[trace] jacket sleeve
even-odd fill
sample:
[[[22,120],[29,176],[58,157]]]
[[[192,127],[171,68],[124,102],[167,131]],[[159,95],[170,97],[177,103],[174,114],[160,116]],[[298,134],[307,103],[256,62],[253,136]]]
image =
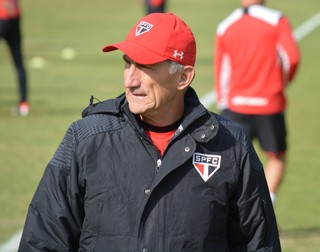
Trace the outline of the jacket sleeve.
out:
[[[231,246],[231,251],[270,251],[277,252],[281,251],[278,230],[274,211],[264,173],[262,165],[250,141],[247,136],[243,133],[244,139],[240,153],[242,153],[239,158],[239,167],[240,171],[235,192],[230,204],[229,239]]]
[[[289,22],[286,17],[282,17],[279,22],[278,29],[278,35],[277,44],[278,42],[277,50],[282,64],[283,76],[284,80],[288,83],[292,81],[297,71],[300,59],[300,55],[299,51],[298,46],[293,35],[291,27]]]
[[[223,77],[227,75],[223,75],[223,69],[222,62],[224,53],[222,43],[222,36],[217,34],[216,33],[215,39],[215,43],[213,61],[213,67],[215,79],[214,83],[214,87],[216,94],[218,108],[222,98],[222,94],[223,82],[224,82]]]
[[[82,195],[82,190],[78,182],[78,170],[77,163],[74,157],[75,147],[75,140],[73,128],[71,126],[66,133],[54,156],[47,166],[45,171],[29,207],[25,224],[18,252],[40,251],[42,252],[49,251],[78,251],[79,239],[83,216]]]

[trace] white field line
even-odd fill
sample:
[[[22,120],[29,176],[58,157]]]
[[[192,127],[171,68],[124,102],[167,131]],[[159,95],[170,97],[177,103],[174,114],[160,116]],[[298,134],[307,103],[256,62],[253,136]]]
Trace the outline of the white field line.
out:
[[[304,37],[309,34],[314,30],[320,25],[320,12],[319,12],[306,21],[294,30],[294,36],[297,41],[299,41]]]
[[[22,233],[22,230],[21,230],[10,238],[6,243],[1,246],[0,247],[0,252],[15,252],[19,249],[18,248]]]
[[[320,25],[320,12],[319,12],[307,20],[294,30],[294,36],[297,41],[299,41],[303,38],[309,34]],[[22,231],[19,231],[19,232],[12,236],[7,242],[0,246],[0,252],[17,252],[22,233]],[[214,104],[216,99],[215,93],[216,92],[212,91],[200,98],[200,100],[204,106],[208,108]]]
[[[200,98],[201,103],[207,108],[208,108],[214,104],[216,100],[216,95],[214,91],[213,90],[207,93],[207,94]]]

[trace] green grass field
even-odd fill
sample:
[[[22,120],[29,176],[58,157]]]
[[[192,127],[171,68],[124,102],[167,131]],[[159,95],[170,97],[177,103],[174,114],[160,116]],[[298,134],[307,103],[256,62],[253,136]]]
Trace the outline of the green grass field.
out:
[[[0,203],[0,245],[22,228],[28,206],[46,165],[52,156],[70,123],[80,118],[82,109],[87,106],[91,94],[101,100],[116,96],[123,91],[122,82],[123,65],[120,51],[104,55],[100,50],[106,44],[122,40],[135,22],[145,14],[139,0],[96,1],[53,1],[34,0],[22,1],[23,13],[22,25],[24,37],[24,48],[30,88],[31,114],[27,117],[16,117],[11,115],[11,108],[17,104],[17,87],[10,56],[4,42],[0,41]],[[275,208],[281,233],[283,251],[312,252],[320,251],[320,203],[319,190],[320,178],[319,171],[320,165],[319,150],[320,106],[318,106],[320,94],[320,27],[299,41],[302,59],[298,75],[288,90],[289,104],[287,116],[289,135],[288,172],[276,202]],[[193,85],[201,97],[213,89],[212,61],[215,26],[233,9],[238,6],[238,1],[210,0],[169,0],[169,10],[181,16],[193,30],[198,43],[197,72]],[[293,0],[269,0],[268,6],[280,9],[289,16],[293,27],[297,27],[312,16],[320,12],[320,0],[301,1]],[[77,52],[75,60],[63,60],[60,56],[61,49],[71,47]],[[32,68],[30,62],[33,57],[41,57],[46,61],[43,69]],[[260,156],[259,146],[257,150]]]

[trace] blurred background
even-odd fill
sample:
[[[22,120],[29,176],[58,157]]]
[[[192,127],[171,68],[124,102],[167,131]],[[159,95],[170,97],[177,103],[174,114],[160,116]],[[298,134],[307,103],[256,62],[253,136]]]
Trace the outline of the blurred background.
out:
[[[4,41],[0,39],[0,251],[5,252],[4,245],[15,235],[19,234],[23,226],[28,206],[45,168],[61,140],[69,124],[81,117],[81,111],[88,105],[91,94],[100,100],[112,98],[122,93],[123,61],[121,51],[103,55],[102,49],[104,45],[124,39],[129,30],[145,13],[145,8],[141,0],[125,0],[109,1],[95,0],[89,1],[63,0],[49,1],[39,0],[25,1],[21,0],[23,44],[24,59],[28,77],[31,110],[29,115],[25,117],[12,115],[12,108],[18,104],[16,77],[8,49]],[[320,108],[318,104],[320,100],[320,25],[298,37],[302,60],[297,77],[287,91],[289,102],[287,119],[289,135],[289,146],[287,175],[276,200],[275,209],[279,225],[283,251],[320,251],[320,219],[318,215],[320,211],[319,191],[320,177],[319,173],[320,163],[319,143],[320,139]],[[214,35],[217,24],[235,8],[239,6],[239,1],[211,0],[167,0],[167,9],[181,17],[192,29],[197,41],[197,50],[196,77],[192,85],[202,98],[213,91],[213,67]],[[281,10],[289,17],[294,30],[299,28],[308,20],[320,14],[320,0],[301,1],[295,0],[269,0],[266,5]],[[207,105],[210,110],[215,111],[214,100]],[[264,159],[257,144],[257,153]]]

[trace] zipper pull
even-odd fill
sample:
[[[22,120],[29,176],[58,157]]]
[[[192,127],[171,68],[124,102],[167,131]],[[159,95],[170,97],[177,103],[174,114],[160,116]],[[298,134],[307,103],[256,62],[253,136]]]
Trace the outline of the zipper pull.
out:
[[[157,166],[156,171],[158,172],[162,163],[161,159],[158,159],[157,162]]]

